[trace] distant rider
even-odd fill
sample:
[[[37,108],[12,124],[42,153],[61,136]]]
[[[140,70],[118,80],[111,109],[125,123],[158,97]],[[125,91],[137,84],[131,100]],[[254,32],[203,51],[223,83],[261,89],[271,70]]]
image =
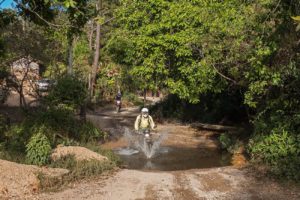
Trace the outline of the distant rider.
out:
[[[143,108],[140,115],[138,115],[135,121],[134,127],[137,132],[138,130],[140,134],[141,133],[140,131],[150,130],[154,130],[155,128],[155,124],[152,118],[149,114],[149,110],[147,108]]]
[[[121,101],[122,95],[120,91],[119,90],[115,98],[116,101]]]

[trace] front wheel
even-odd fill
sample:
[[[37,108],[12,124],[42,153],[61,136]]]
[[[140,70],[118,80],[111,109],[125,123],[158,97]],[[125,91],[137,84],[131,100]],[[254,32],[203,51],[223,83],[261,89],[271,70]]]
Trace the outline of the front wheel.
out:
[[[116,112],[119,113],[121,109],[121,106],[120,105],[116,105]]]

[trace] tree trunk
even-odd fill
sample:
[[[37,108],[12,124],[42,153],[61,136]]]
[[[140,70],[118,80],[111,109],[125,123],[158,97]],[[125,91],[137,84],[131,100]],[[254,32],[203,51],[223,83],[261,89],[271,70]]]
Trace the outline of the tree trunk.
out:
[[[22,84],[18,92],[19,92],[19,98],[20,108],[26,109],[27,107],[27,105],[25,97],[23,93],[23,84]]]
[[[93,48],[93,41],[94,27],[94,20],[92,20],[91,23],[91,28],[89,38],[89,48],[92,52]]]
[[[148,90],[144,89],[144,98],[143,100],[144,104],[144,108],[146,105],[146,99],[147,91]]]
[[[68,75],[72,75],[73,73],[73,38],[69,38],[68,45],[68,66],[67,71]]]
[[[94,88],[96,80],[96,75],[99,63],[100,49],[101,30],[101,24],[97,23],[96,27],[96,31],[95,44],[96,45],[94,54],[94,58],[92,68],[91,78],[90,91],[90,97],[92,98],[94,95]],[[97,11],[100,12],[102,7],[102,0],[99,0],[98,3],[97,7]]]

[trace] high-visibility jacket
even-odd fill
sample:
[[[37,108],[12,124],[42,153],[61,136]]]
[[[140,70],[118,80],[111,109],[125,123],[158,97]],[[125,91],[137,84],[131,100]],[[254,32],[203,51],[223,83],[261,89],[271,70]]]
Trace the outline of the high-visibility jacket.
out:
[[[155,127],[154,121],[153,120],[151,116],[149,115],[146,117],[141,116],[143,115],[138,115],[135,122],[134,126],[135,130],[138,130],[136,131],[143,129],[154,129]]]

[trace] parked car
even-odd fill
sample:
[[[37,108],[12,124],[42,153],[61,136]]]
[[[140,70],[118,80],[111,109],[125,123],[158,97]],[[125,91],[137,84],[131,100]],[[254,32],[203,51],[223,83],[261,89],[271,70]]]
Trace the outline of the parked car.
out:
[[[47,91],[51,88],[52,84],[53,86],[55,82],[54,80],[46,79],[40,79],[42,80],[38,80],[36,83],[37,89],[39,91]]]

